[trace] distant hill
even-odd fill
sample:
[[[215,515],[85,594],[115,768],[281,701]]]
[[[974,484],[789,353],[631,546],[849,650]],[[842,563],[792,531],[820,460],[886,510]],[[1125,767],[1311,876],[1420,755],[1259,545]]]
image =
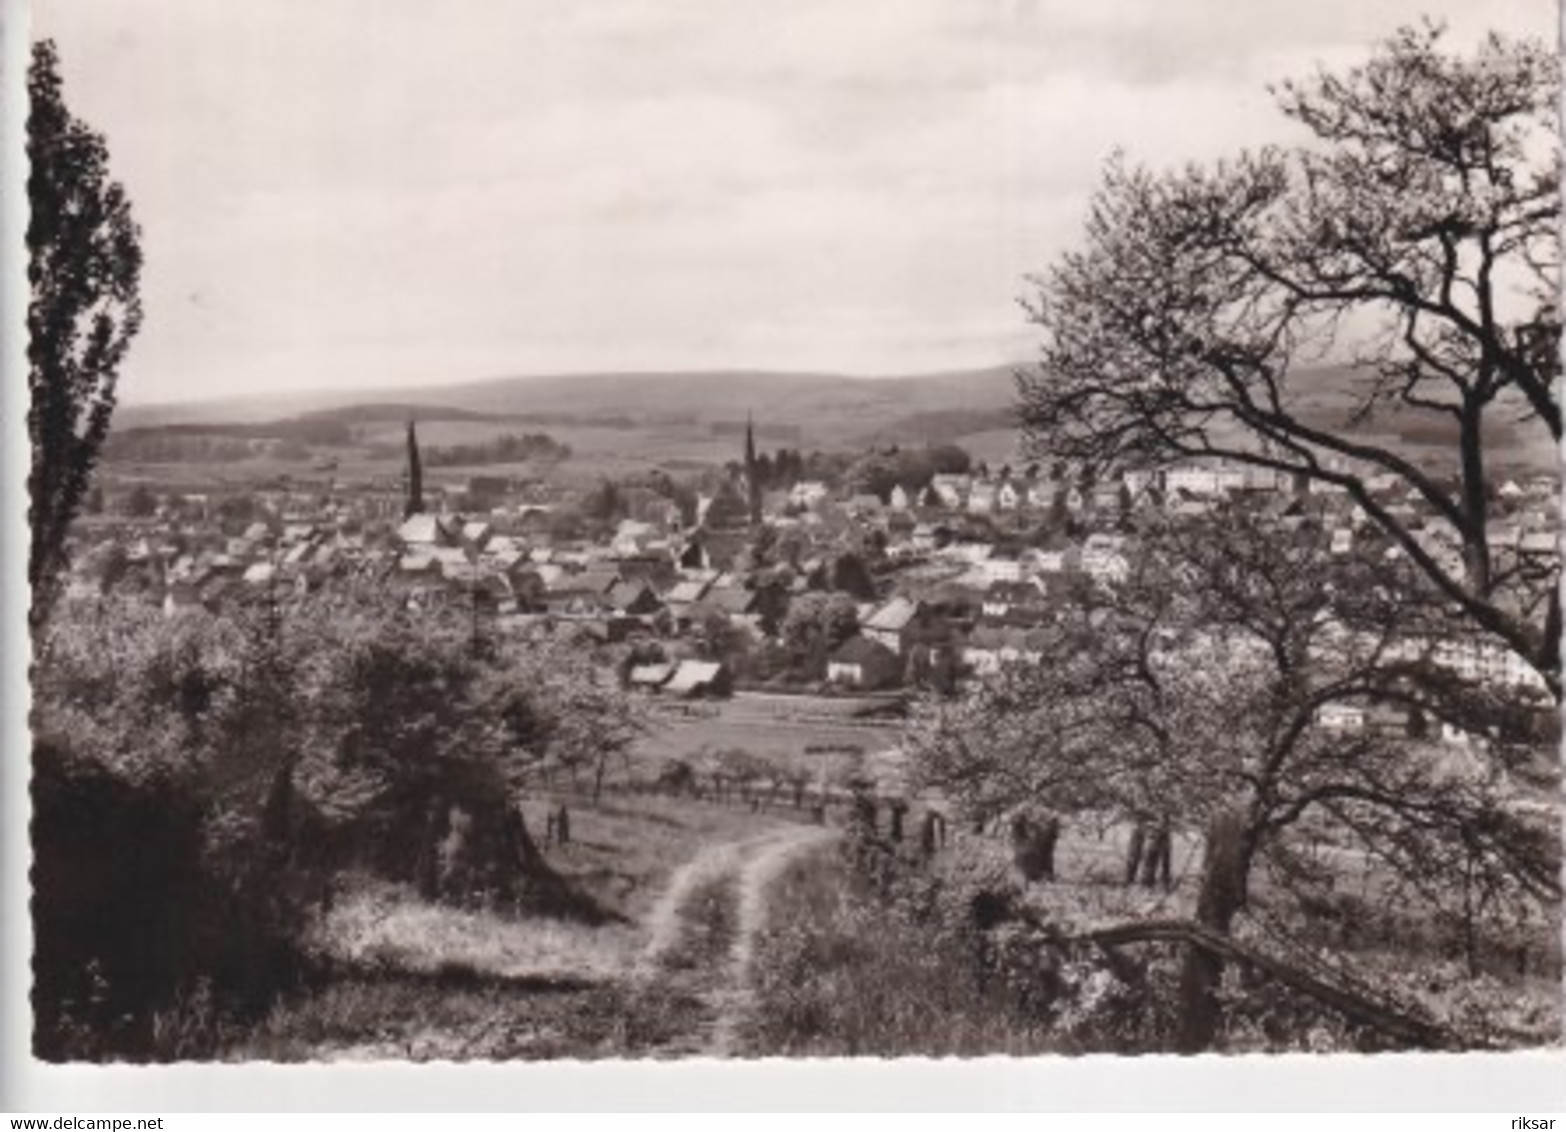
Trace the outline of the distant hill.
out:
[[[647,373],[613,373],[516,377],[398,390],[396,399],[355,390],[257,396],[175,405],[124,406],[116,413],[116,436],[137,430],[204,433],[236,439],[269,436],[329,444],[328,431],[335,428],[378,450],[400,442],[401,422],[415,418],[428,444],[486,443],[500,434],[546,429],[584,458],[635,466],[693,460],[719,463],[738,455],[738,436],[749,418],[763,447],[860,448],[873,444],[968,443],[1010,459],[1016,430],[1014,365],[987,368],[918,375],[871,377],[754,370]],[[1391,404],[1367,420],[1354,419],[1355,393],[1365,376],[1343,367],[1322,367],[1294,375],[1290,398],[1303,417],[1324,430],[1349,433],[1403,450],[1431,471],[1441,471],[1456,454],[1439,421]],[[1498,471],[1554,469],[1558,455],[1546,441],[1512,425],[1503,411],[1490,431],[1492,465]]]
[[[495,415],[448,405],[401,402],[355,402],[350,404],[298,413],[291,420],[298,421],[326,421],[350,424],[443,420],[493,420]]]
[[[695,426],[705,431],[753,417],[760,436],[798,436],[805,447],[826,447],[899,430],[890,427],[902,419],[956,411],[987,413],[985,427],[994,427],[996,413],[1005,414],[1015,394],[1009,366],[926,375],[867,378],[828,374],[721,371],[691,373],[591,374],[507,378],[404,390],[400,401],[367,400],[362,391],[322,391],[299,396],[267,395],[191,403],[121,407],[115,419],[118,430],[177,424],[203,425],[257,423],[300,418],[337,420],[349,424],[417,420],[504,419],[542,424]]]

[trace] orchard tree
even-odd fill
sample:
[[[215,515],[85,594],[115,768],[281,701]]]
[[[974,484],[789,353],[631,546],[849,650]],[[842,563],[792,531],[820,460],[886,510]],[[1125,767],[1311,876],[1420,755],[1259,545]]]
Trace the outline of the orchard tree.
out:
[[[1545,45],[1490,36],[1470,56],[1447,52],[1442,28],[1428,25],[1397,32],[1364,65],[1278,86],[1280,110],[1314,137],[1299,149],[1265,148],[1216,165],[1160,174],[1114,159],[1093,202],[1083,245],[1036,279],[1027,307],[1045,336],[1040,368],[1018,376],[1023,427],[1034,458],[1101,469],[1211,455],[1342,489],[1417,567],[1426,582],[1477,627],[1526,659],[1559,698],[1560,606],[1553,575],[1540,585],[1524,580],[1493,539],[1487,488],[1494,438],[1509,428],[1516,444],[1560,442],[1558,62]],[[1395,485],[1426,507],[1462,549],[1460,565],[1434,553],[1372,483]],[[1394,414],[1399,430],[1432,426],[1453,436],[1452,447],[1424,459],[1357,426]],[[1327,359],[1350,362],[1350,381],[1319,368]],[[1339,420],[1321,407],[1347,398]]]
[[[1236,513],[1146,533],[1133,575],[1116,592],[1070,606],[1050,629],[1047,664],[1009,666],[956,700],[929,699],[907,731],[921,781],[949,793],[973,816],[987,818],[1019,806],[1119,817],[1207,835],[1194,930],[1229,941],[1262,873],[1273,890],[1307,901],[1331,892],[1330,870],[1300,852],[1310,835],[1326,833],[1381,862],[1403,890],[1443,917],[1464,917],[1473,962],[1483,927],[1491,939],[1507,939],[1516,923],[1560,903],[1559,833],[1515,810],[1519,792],[1549,792],[1559,775],[1527,736],[1527,711],[1514,696],[1457,680],[1425,656],[1404,649],[1410,629],[1437,628],[1444,606],[1413,607],[1399,598],[1406,566],[1370,548],[1360,557],[1333,556],[1310,531],[1277,531],[1260,516]],[[1366,708],[1390,704],[1453,724],[1513,716],[1490,759],[1457,769],[1449,752],[1373,729],[1339,730],[1322,722],[1325,707]],[[1188,949],[1182,989],[1182,1047],[1204,1049],[1217,1035],[1221,957],[1201,946]],[[1388,1022],[1373,1004],[1352,1003],[1373,1021]],[[1138,936],[1134,925],[1120,930],[1121,942],[1160,936]]]
[[[28,79],[30,106],[27,128],[29,219],[27,238],[31,297],[28,311],[31,468],[29,479],[31,543],[27,575],[34,594],[29,618],[36,629],[46,620],[66,564],[66,536],[87,496],[92,473],[110,427],[120,366],[143,318],[139,290],[142,263],[141,236],[123,186],[110,178],[105,137],[72,115],[63,98],[58,57],[52,41],[34,44]]]

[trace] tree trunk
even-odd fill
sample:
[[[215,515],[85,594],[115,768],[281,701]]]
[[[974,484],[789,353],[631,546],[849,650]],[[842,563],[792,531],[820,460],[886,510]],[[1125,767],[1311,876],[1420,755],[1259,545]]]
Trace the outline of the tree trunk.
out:
[[[424,824],[422,843],[419,847],[415,868],[417,886],[421,897],[428,901],[434,901],[440,897],[439,843],[446,833],[445,806],[442,799],[436,798],[428,807]]]
[[[1124,875],[1124,884],[1129,887],[1136,882],[1143,856],[1146,833],[1145,823],[1139,818],[1133,827],[1128,847]]]
[[[1243,907],[1248,867],[1243,818],[1235,812],[1224,812],[1211,820],[1207,831],[1203,872],[1196,913],[1199,924],[1228,936],[1234,916]],[[1180,983],[1181,1017],[1178,1048],[1181,1053],[1196,1053],[1210,1048],[1217,1035],[1220,1019],[1219,988],[1224,968],[1223,958],[1200,947],[1191,945],[1186,952]]]

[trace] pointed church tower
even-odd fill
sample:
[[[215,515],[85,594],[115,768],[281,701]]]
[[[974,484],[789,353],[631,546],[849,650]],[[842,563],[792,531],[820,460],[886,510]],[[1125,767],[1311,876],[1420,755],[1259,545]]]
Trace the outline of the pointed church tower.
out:
[[[405,507],[405,518],[425,511],[422,487],[422,469],[414,423],[411,419],[407,426],[407,497]]]
[[[753,527],[762,524],[762,486],[759,481],[757,460],[751,414],[747,411],[747,425],[745,437],[744,462],[744,472],[746,481],[749,522]]]

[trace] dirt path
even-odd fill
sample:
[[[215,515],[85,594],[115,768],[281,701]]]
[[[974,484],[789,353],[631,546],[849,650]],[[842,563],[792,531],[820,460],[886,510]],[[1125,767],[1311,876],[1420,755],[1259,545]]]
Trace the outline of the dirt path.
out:
[[[707,1054],[717,1057],[733,1056],[736,1029],[754,1000],[750,980],[750,969],[756,935],[765,924],[766,890],[795,856],[832,838],[834,832],[818,827],[800,827],[765,843],[745,861],[738,878],[736,930],[730,952],[726,986],[714,994],[717,1013]]]
[[[788,826],[737,842],[707,848],[676,872],[646,921],[649,940],[636,969],[640,980],[677,978],[697,985],[709,1009],[703,1025],[670,1053],[720,1057],[733,1055],[737,1029],[752,1001],[749,979],[755,936],[765,923],[766,889],[796,855],[835,837],[834,831],[815,826]],[[724,953],[704,968],[670,975],[661,962],[681,945],[683,935],[692,931],[692,897],[715,882],[724,885],[725,903],[721,916],[731,937]]]

